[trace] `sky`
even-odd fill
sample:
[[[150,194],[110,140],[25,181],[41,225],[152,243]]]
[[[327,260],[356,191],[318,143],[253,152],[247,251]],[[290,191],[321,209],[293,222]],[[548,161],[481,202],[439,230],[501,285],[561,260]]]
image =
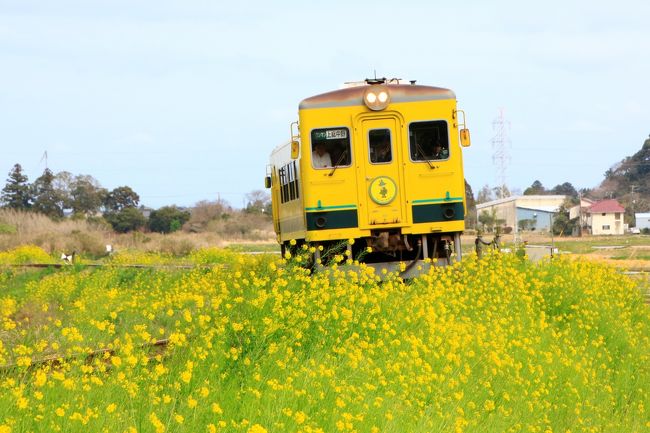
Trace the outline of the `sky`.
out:
[[[476,194],[483,185],[496,186],[501,175],[494,160],[495,119],[502,113],[507,132],[505,178],[510,190],[523,190],[538,179],[548,188],[569,181],[577,188],[597,186],[614,163],[638,151],[650,133],[650,2],[642,1],[463,1],[280,1],[57,0],[0,0],[0,177],[19,162],[32,182],[47,166],[53,171],[92,175],[108,190],[127,184],[141,196],[141,204],[155,208],[167,205],[190,206],[201,200],[225,200],[234,207],[243,207],[248,193],[262,188],[270,151],[290,138],[290,123],[296,120],[300,100],[339,88],[344,83],[374,76],[405,79],[454,90],[472,135],[472,146],[464,150],[465,176]]]

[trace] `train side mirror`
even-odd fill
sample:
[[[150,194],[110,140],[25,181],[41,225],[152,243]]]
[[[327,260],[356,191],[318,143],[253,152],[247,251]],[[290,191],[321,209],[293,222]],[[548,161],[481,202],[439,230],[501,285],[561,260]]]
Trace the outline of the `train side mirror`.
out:
[[[266,189],[271,188],[271,178],[270,176],[266,176],[264,180],[264,183]]]
[[[470,134],[469,129],[464,128],[460,130],[460,141],[462,146],[465,147],[469,147],[471,144]]]
[[[291,159],[296,159],[299,157],[300,143],[297,141],[292,141],[291,144]]]

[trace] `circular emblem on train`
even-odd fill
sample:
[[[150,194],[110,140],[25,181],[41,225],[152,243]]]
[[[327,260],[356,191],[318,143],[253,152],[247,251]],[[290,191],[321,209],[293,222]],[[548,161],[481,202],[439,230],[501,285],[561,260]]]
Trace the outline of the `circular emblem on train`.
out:
[[[369,191],[370,198],[376,203],[380,205],[386,205],[393,201],[396,196],[397,190],[397,185],[390,177],[384,176],[378,176],[370,182]]]

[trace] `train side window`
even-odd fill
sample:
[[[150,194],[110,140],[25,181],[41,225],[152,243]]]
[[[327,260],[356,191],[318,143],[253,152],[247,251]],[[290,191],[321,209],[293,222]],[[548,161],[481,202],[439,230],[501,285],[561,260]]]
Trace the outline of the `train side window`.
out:
[[[317,169],[325,169],[337,166],[342,167],[351,166],[351,155],[350,136],[348,128],[324,128],[312,130],[311,134],[312,158],[312,166]]]
[[[278,170],[278,176],[280,187],[280,200],[282,204],[299,198],[299,184],[297,167],[295,161],[293,161]]]
[[[288,199],[288,193],[286,177],[286,172],[284,167],[283,167],[278,170],[278,175],[280,183],[280,189],[281,203],[285,203]]]
[[[447,122],[443,120],[436,121],[414,122],[409,125],[409,133],[410,157],[412,161],[444,160],[449,158],[449,139]]]
[[[294,176],[294,181],[293,179],[295,195],[295,199],[297,199],[300,197],[299,190],[298,171],[297,172],[296,160],[292,161]]]
[[[295,198],[294,183],[294,174],[293,165],[289,164],[287,167],[288,171],[288,180],[289,200],[294,200]]]
[[[392,161],[391,133],[389,129],[374,129],[376,130],[369,130],[368,141],[370,160],[371,163],[388,163]]]

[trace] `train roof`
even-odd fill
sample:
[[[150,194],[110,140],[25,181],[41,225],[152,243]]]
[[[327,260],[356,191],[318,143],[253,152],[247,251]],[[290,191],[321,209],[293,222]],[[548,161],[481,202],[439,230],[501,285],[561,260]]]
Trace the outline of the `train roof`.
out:
[[[363,97],[366,90],[369,85],[364,85],[340,89],[307,98],[302,101],[299,106],[299,110],[319,108],[327,108],[349,106],[364,105]],[[383,85],[389,89],[392,103],[437,100],[456,99],[455,93],[448,89],[436,87],[411,84],[393,84],[387,83]]]

